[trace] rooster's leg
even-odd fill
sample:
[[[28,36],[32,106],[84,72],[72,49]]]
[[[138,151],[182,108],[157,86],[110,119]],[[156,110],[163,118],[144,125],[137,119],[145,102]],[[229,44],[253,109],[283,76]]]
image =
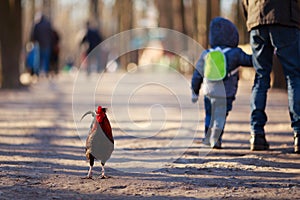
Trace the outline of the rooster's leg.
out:
[[[105,175],[105,170],[104,165],[105,164],[101,163],[102,170],[101,179],[106,179],[107,177]]]
[[[92,178],[92,171],[94,163],[94,159],[93,155],[90,154],[90,166],[87,176],[87,178]]]
[[[87,176],[87,178],[92,178],[92,170],[93,166],[90,166]]]

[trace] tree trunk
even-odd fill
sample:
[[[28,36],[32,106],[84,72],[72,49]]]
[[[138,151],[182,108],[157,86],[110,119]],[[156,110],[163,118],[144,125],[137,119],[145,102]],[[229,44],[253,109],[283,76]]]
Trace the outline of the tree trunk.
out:
[[[166,28],[170,28],[170,30],[173,26],[172,12],[173,12],[172,8],[173,8],[172,4],[173,0],[165,1],[167,0],[156,0],[155,3],[157,8],[159,12],[159,23],[158,21],[159,27]]]
[[[194,18],[193,16],[194,28],[193,39],[194,39],[198,42],[205,48],[207,48],[208,44],[207,37],[208,26],[207,28],[207,21],[206,19],[208,14],[206,13],[208,12],[207,9],[206,0],[200,0],[202,1],[194,0],[193,1],[193,12]]]
[[[29,42],[32,38],[32,31],[34,25],[35,11],[35,0],[30,0],[32,1],[26,1],[23,6],[22,9],[22,42],[23,46],[26,46],[27,42]]]
[[[168,0],[170,1],[162,0],[156,0],[155,2],[156,6],[159,11],[159,26],[164,28],[168,28],[174,30],[184,33],[186,32],[185,27],[185,12],[183,0]]]
[[[100,19],[99,12],[99,1],[97,0],[90,0],[89,5],[89,15],[91,20],[94,25],[98,28],[100,27],[100,21],[99,17]]]
[[[119,25],[118,27],[118,31],[121,32],[132,29],[133,27],[133,1],[131,0],[116,0],[115,4],[115,8],[117,12],[118,17],[117,17]],[[126,70],[127,69],[127,65],[131,62],[133,62],[137,63],[137,51],[138,53],[137,49],[136,51],[126,53],[120,57],[120,62],[121,68]],[[120,38],[120,44],[124,47],[131,41],[126,41],[126,39],[124,38]]]
[[[181,15],[182,27],[182,33],[186,34],[187,36],[188,34],[188,32],[186,26],[186,12],[184,2],[184,0],[181,0],[180,3],[180,11]]]
[[[1,56],[2,75],[1,86],[3,88],[18,88],[20,85],[19,79],[20,73],[19,67],[21,47],[21,0],[0,0],[0,22],[1,32],[0,36]]]
[[[246,26],[246,21],[243,10],[242,9],[242,0],[238,0],[237,2],[237,6],[236,11],[237,9],[236,19],[237,27],[239,31],[239,43],[241,44],[245,44],[249,43],[249,33]]]
[[[212,19],[218,16],[220,16],[220,0],[206,0],[206,7],[207,11],[206,16],[206,24],[207,30],[206,34],[207,38],[206,39],[207,43],[205,44],[205,48],[208,48],[209,44],[209,26]]]
[[[43,13],[51,22],[52,18],[51,20],[52,16],[52,5],[53,1],[49,0],[43,0],[43,6],[42,11],[43,9]]]
[[[182,0],[173,0],[171,1],[172,5],[172,10],[171,15],[172,13],[171,19],[173,23],[172,29],[178,31],[182,33],[184,33],[184,17],[183,19],[184,13],[184,9],[182,7],[183,5]]]
[[[198,16],[198,12],[199,2],[197,1],[192,1],[192,17],[193,21],[192,19],[193,25],[192,31],[193,29],[192,37],[193,39],[199,42],[199,29]]]

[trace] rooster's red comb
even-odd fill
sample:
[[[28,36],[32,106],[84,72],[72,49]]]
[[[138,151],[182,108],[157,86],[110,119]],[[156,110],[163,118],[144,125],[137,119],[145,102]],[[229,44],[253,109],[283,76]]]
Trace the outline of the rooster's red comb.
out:
[[[96,113],[99,114],[102,112],[102,106],[98,106]]]

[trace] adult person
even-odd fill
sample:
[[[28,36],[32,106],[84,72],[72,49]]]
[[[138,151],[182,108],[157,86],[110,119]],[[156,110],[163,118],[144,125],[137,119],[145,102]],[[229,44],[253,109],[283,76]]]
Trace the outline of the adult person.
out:
[[[287,85],[288,94],[289,110],[291,122],[291,126],[294,132],[294,151],[299,154],[300,122],[300,0],[244,0],[243,5],[247,21],[247,27],[250,32],[250,42],[253,53],[253,63],[256,73],[254,83],[252,90],[251,105],[251,129],[250,150],[269,150],[269,145],[266,140],[264,127],[267,121],[267,116],[265,112],[267,97],[267,93],[270,86],[270,75],[272,68],[272,59],[274,52],[282,65]]]
[[[52,37],[52,27],[50,21],[42,14],[37,12],[36,17],[37,22],[35,25],[33,29],[32,40],[38,42],[39,46],[40,58],[40,70],[43,70],[46,75],[47,76],[48,76],[50,60],[51,51]]]
[[[100,47],[96,48],[103,40],[103,39],[98,30],[92,27],[89,21],[86,24],[86,32],[81,42],[81,44],[87,43],[88,45],[87,52],[86,50],[87,62],[87,75],[91,74],[92,68],[95,65],[97,69],[97,72],[100,72],[102,66],[101,59],[101,51]]]

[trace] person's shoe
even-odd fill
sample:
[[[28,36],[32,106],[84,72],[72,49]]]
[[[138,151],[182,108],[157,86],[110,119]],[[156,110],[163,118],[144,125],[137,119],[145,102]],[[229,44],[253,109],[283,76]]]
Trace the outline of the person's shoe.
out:
[[[269,145],[265,138],[265,134],[251,134],[250,145],[250,149],[251,151],[262,150],[267,150],[269,149]]]
[[[220,140],[218,140],[213,147],[213,149],[222,149],[222,144]]]
[[[205,131],[204,135],[205,135],[202,141],[202,144],[209,146],[210,146],[210,141],[211,133],[211,129],[205,127]]]
[[[294,152],[299,154],[300,152],[300,144],[299,139],[300,141],[300,134],[296,133],[294,135]]]
[[[209,138],[206,137],[202,139],[202,144],[209,146],[210,146],[210,143]]]
[[[221,149],[222,140],[221,138],[223,133],[222,129],[219,129],[216,128],[212,129],[211,133],[210,144],[212,148],[217,149]]]

